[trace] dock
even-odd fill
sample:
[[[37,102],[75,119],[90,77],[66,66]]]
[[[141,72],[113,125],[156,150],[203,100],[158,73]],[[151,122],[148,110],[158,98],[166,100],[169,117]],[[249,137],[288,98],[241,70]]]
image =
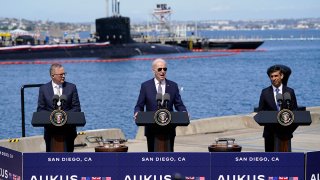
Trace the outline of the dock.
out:
[[[208,146],[215,144],[215,140],[218,138],[234,138],[236,143],[242,147],[242,152],[264,152],[264,140],[262,136],[263,127],[258,125],[254,120],[253,117],[256,113],[250,113],[250,114],[216,117],[194,120],[193,119],[187,127],[177,127],[177,135],[175,139],[175,143],[174,152],[208,152]],[[306,110],[311,112],[312,122],[310,126],[299,126],[297,130],[294,132],[292,140],[292,152],[305,152],[320,151],[320,107],[310,107]],[[75,141],[75,152],[95,152],[95,147],[101,145],[101,142],[95,141],[100,138],[107,139],[127,139],[121,129],[98,129],[96,130],[90,130],[82,132],[78,132],[78,136]],[[0,140],[0,146],[23,152],[45,152],[45,143],[42,135],[37,136],[27,137],[21,138]],[[134,139],[128,139],[125,145],[128,146],[128,152],[147,152],[147,145],[143,127],[139,127],[138,131]]]

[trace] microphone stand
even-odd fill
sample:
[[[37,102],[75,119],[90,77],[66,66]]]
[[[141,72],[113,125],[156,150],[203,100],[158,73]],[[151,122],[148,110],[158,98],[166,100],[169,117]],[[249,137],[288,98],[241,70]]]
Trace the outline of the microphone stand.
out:
[[[161,93],[157,93],[156,96],[157,106],[158,110],[162,108],[162,100],[163,98]]]

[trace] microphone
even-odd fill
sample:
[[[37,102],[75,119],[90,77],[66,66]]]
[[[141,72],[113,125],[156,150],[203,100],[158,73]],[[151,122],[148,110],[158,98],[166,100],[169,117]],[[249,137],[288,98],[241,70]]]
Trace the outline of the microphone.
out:
[[[163,95],[164,106],[167,110],[168,107],[168,103],[170,100],[170,94],[166,93]]]
[[[277,102],[279,105],[280,110],[282,110],[283,99],[283,95],[280,93],[276,95],[276,98]]]
[[[289,92],[285,92],[283,95],[284,101],[286,104],[287,105],[287,109],[290,109],[291,101],[291,96]]]
[[[67,100],[67,96],[63,94],[60,96],[61,106],[61,107],[65,104]]]
[[[161,93],[157,93],[156,95],[156,99],[158,108],[159,110],[161,108],[162,94]]]
[[[52,103],[54,104],[52,104],[55,110],[57,108],[57,104],[59,100],[59,96],[57,95],[53,95],[52,99]]]

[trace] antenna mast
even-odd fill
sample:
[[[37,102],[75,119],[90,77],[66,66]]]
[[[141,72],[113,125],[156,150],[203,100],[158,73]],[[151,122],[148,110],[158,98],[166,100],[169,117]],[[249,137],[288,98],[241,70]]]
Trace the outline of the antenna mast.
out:
[[[109,0],[106,0],[106,17],[109,17]]]
[[[168,33],[170,37],[173,34],[171,30],[171,16],[172,12],[171,8],[166,5],[168,4],[157,4],[156,7],[153,12],[153,17],[157,22],[160,33],[161,34],[163,35],[167,33]]]

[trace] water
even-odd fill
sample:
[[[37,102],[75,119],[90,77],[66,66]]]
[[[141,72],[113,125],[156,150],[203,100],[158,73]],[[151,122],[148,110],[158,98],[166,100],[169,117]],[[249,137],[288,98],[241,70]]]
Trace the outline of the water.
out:
[[[269,66],[276,64],[283,64],[289,66],[292,71],[288,85],[295,89],[299,106],[320,106],[320,71],[320,41],[290,41],[266,41],[257,51],[236,53],[227,52],[203,53],[191,53],[170,55],[144,56],[146,58],[166,57],[168,66],[167,78],[178,83],[182,98],[193,120],[201,118],[250,113],[258,104],[261,89],[270,85],[266,70]],[[134,138],[137,130],[133,117],[133,109],[137,100],[141,83],[153,77],[151,69],[151,61],[145,60],[137,60],[109,63],[64,63],[65,69],[68,73],[67,81],[75,83],[78,89],[82,110],[86,116],[87,123],[85,127],[77,129],[78,131],[85,130],[111,128],[121,128],[125,134],[127,138]],[[28,65],[0,65],[0,103],[0,131],[0,139],[21,137],[21,120],[20,89],[22,85],[44,83],[49,82],[49,64],[30,64]],[[26,131],[26,136],[43,134],[43,129],[32,127],[31,122],[32,114],[37,108],[38,88],[25,89]]]

